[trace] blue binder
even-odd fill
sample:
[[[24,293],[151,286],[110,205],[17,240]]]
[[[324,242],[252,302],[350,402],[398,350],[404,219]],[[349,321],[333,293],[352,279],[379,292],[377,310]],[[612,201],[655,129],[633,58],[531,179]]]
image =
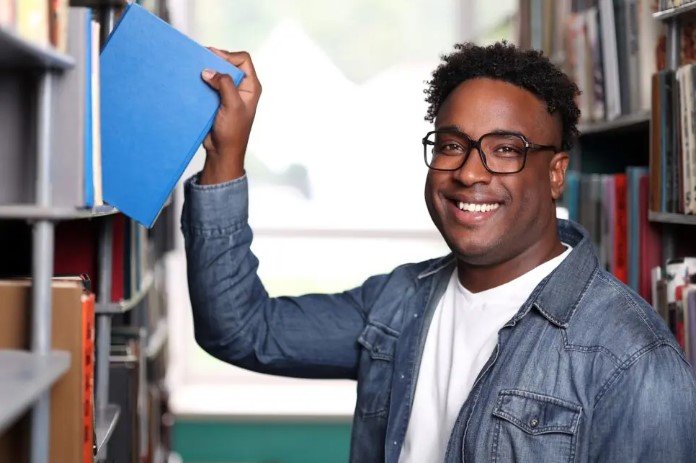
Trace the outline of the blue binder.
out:
[[[229,74],[237,86],[244,76],[243,72],[186,36],[153,14],[136,4],[129,4],[105,44],[100,55],[101,79],[102,175],[104,201],[148,228],[152,226],[168,197],[212,126],[219,104],[219,95],[201,79],[201,71],[206,68]]]

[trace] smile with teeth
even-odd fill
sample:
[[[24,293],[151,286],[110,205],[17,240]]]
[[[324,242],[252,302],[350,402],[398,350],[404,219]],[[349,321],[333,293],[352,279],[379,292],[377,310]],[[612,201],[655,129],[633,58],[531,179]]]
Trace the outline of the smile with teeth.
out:
[[[499,203],[492,203],[486,204],[472,203],[458,202],[458,208],[463,211],[474,212],[489,212],[498,209],[500,205]]]

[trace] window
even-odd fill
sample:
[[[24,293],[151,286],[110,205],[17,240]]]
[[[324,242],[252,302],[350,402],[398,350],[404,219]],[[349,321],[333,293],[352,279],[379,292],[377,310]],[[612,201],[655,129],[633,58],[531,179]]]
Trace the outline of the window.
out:
[[[476,5],[458,0],[363,0],[278,2],[269,0],[179,0],[172,12],[175,23],[200,43],[224,49],[249,50],[264,89],[246,155],[250,187],[250,223],[256,236],[252,248],[260,261],[260,275],[271,295],[342,291],[360,284],[371,275],[390,271],[397,265],[444,255],[448,250],[428,216],[422,194],[427,170],[422,157],[421,137],[432,127],[424,118],[426,111],[423,90],[442,53],[450,52],[454,43],[468,38]],[[299,380],[276,378],[246,372],[213,359],[194,344],[187,295],[180,289],[185,286],[182,252],[172,258],[173,279],[170,300],[181,307],[174,307],[172,333],[177,333],[173,366],[179,383],[205,385],[297,385]],[[204,154],[199,152],[186,175],[201,169]],[[488,3],[485,16],[495,26],[501,22],[490,20],[491,12],[508,12],[509,7],[492,9]]]

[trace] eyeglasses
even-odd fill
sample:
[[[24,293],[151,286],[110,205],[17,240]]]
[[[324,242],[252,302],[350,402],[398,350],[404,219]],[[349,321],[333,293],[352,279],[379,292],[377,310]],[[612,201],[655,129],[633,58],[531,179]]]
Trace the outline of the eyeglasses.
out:
[[[459,169],[465,164],[472,149],[476,148],[483,164],[487,171],[494,174],[512,174],[520,172],[524,168],[529,150],[543,151],[550,150],[557,154],[562,150],[552,145],[542,145],[531,143],[521,134],[506,132],[493,132],[482,135],[477,142],[465,134],[455,129],[443,129],[428,132],[422,140],[426,165],[431,169],[441,171],[455,171]]]

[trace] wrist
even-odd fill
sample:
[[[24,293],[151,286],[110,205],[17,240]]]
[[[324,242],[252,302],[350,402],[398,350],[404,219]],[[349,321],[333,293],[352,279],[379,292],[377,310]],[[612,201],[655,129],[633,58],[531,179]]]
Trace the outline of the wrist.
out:
[[[220,162],[219,160],[213,160],[211,154],[209,153],[199,177],[198,182],[201,185],[211,185],[225,183],[242,177],[245,173],[243,163]]]

